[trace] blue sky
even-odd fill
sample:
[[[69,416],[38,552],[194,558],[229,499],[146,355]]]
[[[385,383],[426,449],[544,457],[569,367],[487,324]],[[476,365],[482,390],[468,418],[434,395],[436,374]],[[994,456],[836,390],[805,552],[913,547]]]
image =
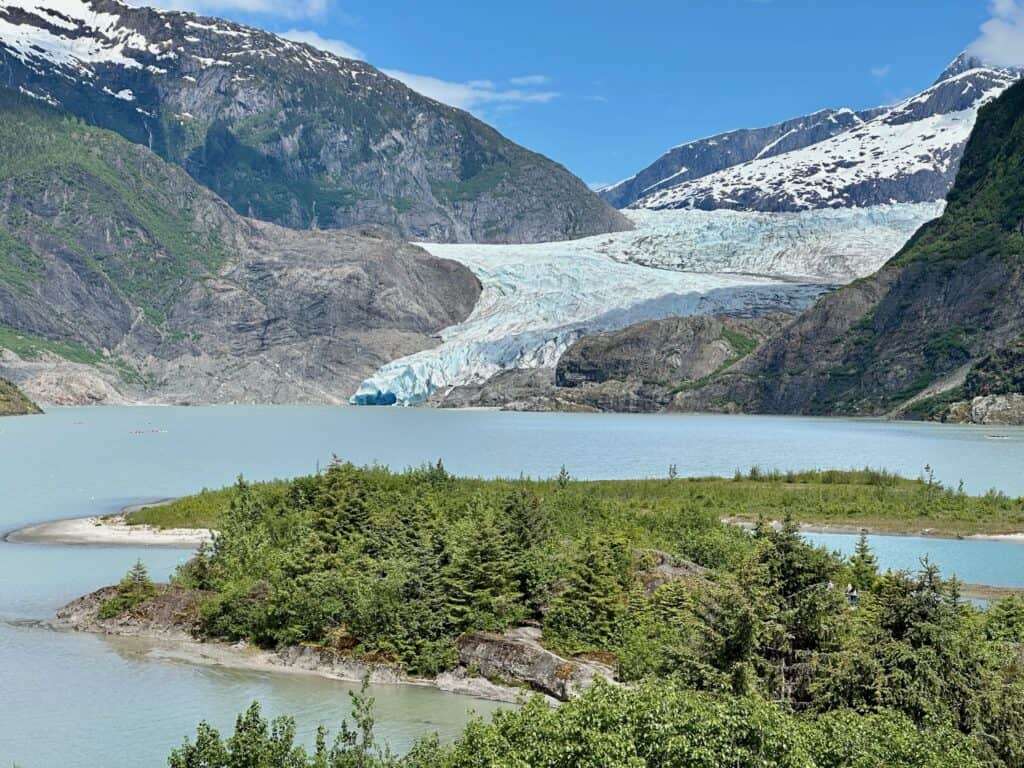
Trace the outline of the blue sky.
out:
[[[280,32],[361,58],[401,78],[427,94],[472,111],[516,141],[556,159],[589,183],[612,182],[636,172],[672,145],[734,128],[764,125],[828,106],[860,108],[891,102],[929,85],[952,58],[970,45],[994,58],[1024,57],[1024,3],[1017,0],[651,0],[632,3],[566,0],[501,2],[373,0],[156,0],[155,4],[201,11]]]

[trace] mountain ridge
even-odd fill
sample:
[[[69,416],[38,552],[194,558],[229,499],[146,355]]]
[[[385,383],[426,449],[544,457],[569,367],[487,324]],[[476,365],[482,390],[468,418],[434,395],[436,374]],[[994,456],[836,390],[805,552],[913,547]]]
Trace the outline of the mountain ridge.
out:
[[[978,107],[998,95],[1021,75],[1019,71],[984,66],[978,59],[962,54],[949,64],[933,85],[895,105],[866,110],[827,109],[764,128],[729,132],[675,147],[635,176],[598,192],[616,207],[726,209],[774,212],[901,202],[927,202],[941,200],[952,186],[957,167]],[[743,153],[731,151],[736,143],[742,144]]]
[[[423,96],[366,63],[348,59],[250,27],[187,13],[126,6],[116,0],[0,0],[0,65],[5,70],[7,87],[59,107],[97,126],[112,129],[182,167],[244,215],[298,228],[338,228],[369,223],[388,227],[406,239],[428,241],[525,242],[566,239],[628,228],[629,223],[561,165],[515,144],[469,114]]]
[[[468,316],[480,295],[480,284],[470,270],[405,243],[381,229],[302,231],[242,218],[221,199],[145,148],[11,91],[0,91],[0,349],[0,371],[43,402],[343,402],[363,377],[388,360],[436,345],[436,332]]]

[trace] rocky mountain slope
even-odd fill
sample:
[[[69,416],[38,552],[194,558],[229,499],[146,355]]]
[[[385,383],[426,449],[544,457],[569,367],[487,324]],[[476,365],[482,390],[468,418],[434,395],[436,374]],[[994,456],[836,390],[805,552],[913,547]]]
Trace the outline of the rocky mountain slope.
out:
[[[980,111],[943,217],[922,227],[901,252],[876,274],[825,297],[732,371],[697,391],[678,394],[674,406],[683,410],[739,407],[750,412],[877,415],[891,412],[940,417],[951,405],[974,396],[1010,397],[1021,393],[1014,362],[1024,330],[1024,107],[1024,84],[1017,84]]]
[[[24,415],[38,413],[40,412],[39,408],[8,380],[0,377],[0,416]]]
[[[733,132],[677,147],[632,178],[601,191],[603,197],[617,205],[651,209],[680,208],[796,211],[828,207],[868,206],[896,202],[941,201],[952,186],[965,143],[974,124],[978,108],[1000,94],[1019,77],[1020,71],[991,68],[964,54],[954,61],[931,87],[893,106],[857,112],[846,109],[825,111],[764,129]]]
[[[469,114],[424,97],[369,65],[227,21],[128,6],[114,0],[0,0],[0,69],[3,85],[114,131],[181,166],[244,215],[297,228],[336,228],[369,223],[385,226],[407,239],[447,242],[529,242],[567,239],[627,228],[629,223],[563,167],[510,141]]]
[[[433,346],[436,332],[467,317],[480,295],[480,284],[467,268],[435,257],[380,230],[302,232],[241,218],[223,201],[147,149],[22,96],[0,91],[0,369],[37,399],[48,402],[116,401],[138,399],[178,402],[343,402],[364,376],[391,359]]]

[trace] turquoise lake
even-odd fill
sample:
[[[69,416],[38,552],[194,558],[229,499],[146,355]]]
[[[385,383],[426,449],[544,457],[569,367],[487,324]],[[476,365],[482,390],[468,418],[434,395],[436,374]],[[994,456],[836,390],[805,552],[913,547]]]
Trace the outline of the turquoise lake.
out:
[[[359,463],[381,462],[397,469],[439,459],[456,474],[484,476],[554,476],[563,464],[576,478],[664,477],[671,463],[684,475],[725,475],[754,466],[783,469],[876,467],[915,477],[929,464],[940,481],[978,493],[994,488],[1012,495],[1024,495],[1024,430],[858,421],[763,417],[535,414],[417,409],[282,407],[134,408],[57,408],[40,417],[0,419],[0,534],[31,523],[111,512],[131,503],[174,496],[231,483],[240,472],[254,481],[310,473],[336,456]],[[269,714],[293,713],[307,738],[320,722],[334,727],[347,710],[348,685],[305,676],[240,672],[162,659],[146,644],[52,631],[45,625],[57,608],[73,597],[117,580],[139,556],[161,578],[189,556],[182,550],[59,546],[0,543],[0,765],[18,764],[21,768],[163,766],[167,754],[205,717],[220,729],[229,729],[236,714],[257,698]],[[1024,544],[880,536],[873,543],[884,566],[913,568],[924,555],[967,582],[1024,587]],[[419,735],[437,731],[448,738],[460,730],[472,710],[487,716],[496,705],[425,688],[375,686],[380,733],[400,751]],[[837,550],[852,546],[851,537],[823,536],[813,538]]]

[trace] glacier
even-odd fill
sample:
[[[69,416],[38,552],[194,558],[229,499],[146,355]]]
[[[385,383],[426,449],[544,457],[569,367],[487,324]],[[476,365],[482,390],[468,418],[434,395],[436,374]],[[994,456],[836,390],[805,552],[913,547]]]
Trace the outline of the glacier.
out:
[[[794,212],[768,213],[725,210],[626,210],[637,229],[595,245],[595,251],[618,261],[627,261],[652,267],[695,272],[741,273],[803,280],[845,283],[876,271],[924,223],[941,215],[945,207],[945,201],[922,203],[881,205],[863,208],[820,209]]]
[[[418,244],[435,256],[455,260],[470,268],[481,282],[484,291],[469,318],[440,332],[440,346],[389,362],[364,382],[350,400],[354,404],[414,404],[424,402],[432,392],[470,383],[481,383],[505,368],[554,367],[562,353],[583,335],[619,329],[635,323],[672,316],[724,313],[749,317],[772,311],[800,312],[831,287],[871,273],[896,253],[919,226],[942,213],[942,202],[775,214],[701,210],[627,211],[636,229],[572,241],[524,245]]]

